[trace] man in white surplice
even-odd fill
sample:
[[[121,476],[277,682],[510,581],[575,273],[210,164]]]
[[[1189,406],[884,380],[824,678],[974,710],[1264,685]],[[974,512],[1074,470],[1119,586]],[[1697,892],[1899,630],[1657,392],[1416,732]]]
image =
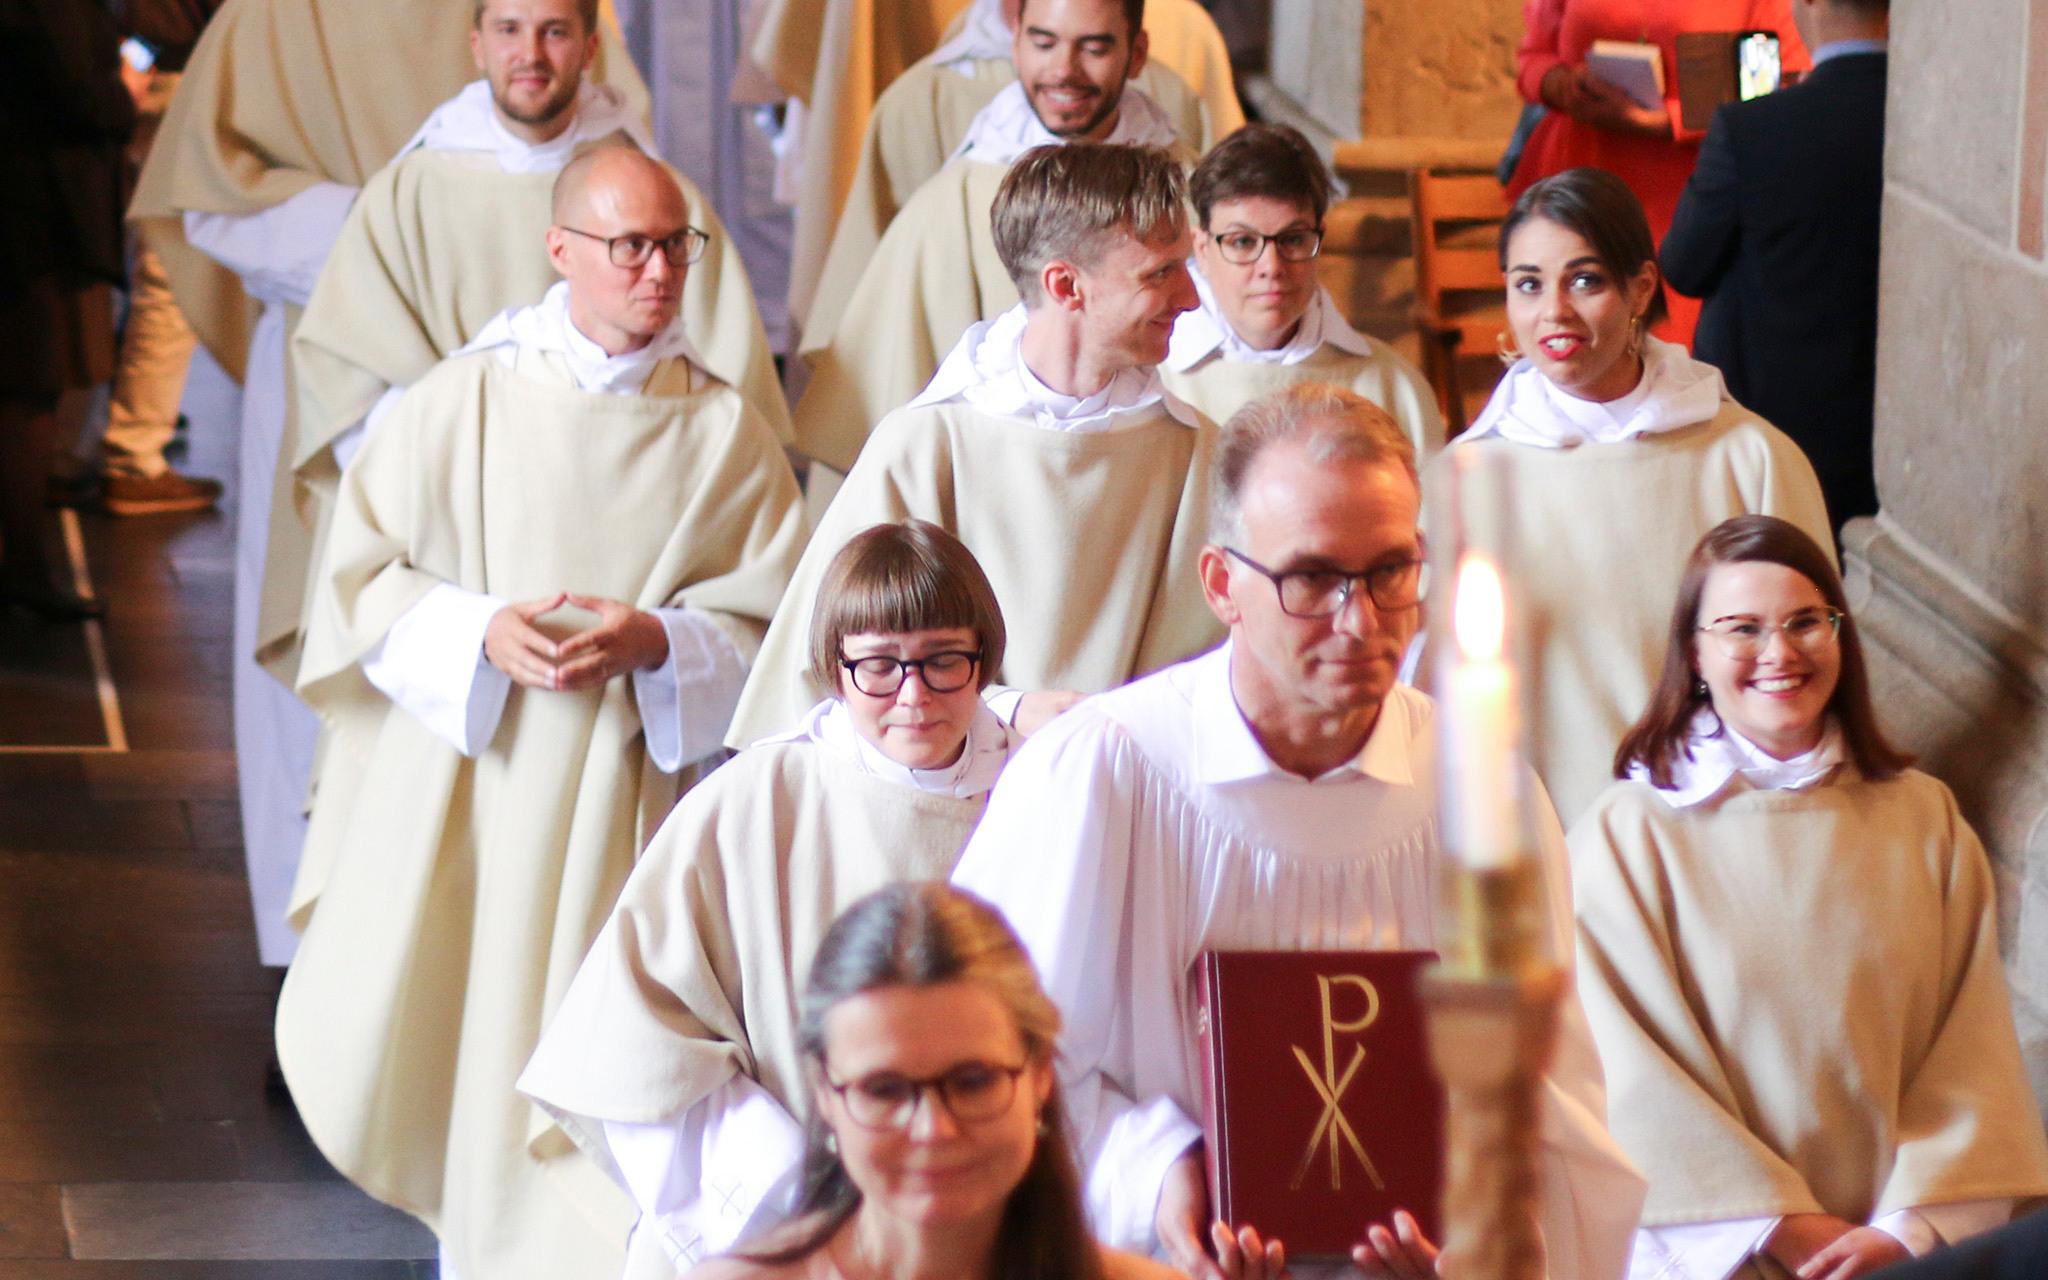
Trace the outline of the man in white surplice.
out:
[[[1192,964],[1203,949],[1396,949],[1432,946],[1441,857],[1436,825],[1434,703],[1396,680],[1397,666],[1420,621],[1420,499],[1411,444],[1386,412],[1350,391],[1309,383],[1274,392],[1233,417],[1216,446],[1210,536],[1198,562],[1203,593],[1230,633],[1223,647],[1077,705],[1029,741],[1007,769],[954,877],[997,905],[1016,928],[1065,1018],[1060,1071],[1086,1168],[1087,1200],[1098,1234],[1116,1247],[1154,1248],[1198,1280],[1278,1275],[1274,1242],[1258,1239],[1255,1223],[1213,1227],[1203,1178]],[[1542,1224],[1555,1280],[1619,1280],[1644,1187],[1605,1132],[1602,1078],[1582,1010],[1569,1003],[1543,1102]],[[1401,1277],[1433,1274],[1433,1247],[1400,1215],[1394,1225],[1360,1223],[1358,1265]],[[1572,919],[1561,829],[1543,805],[1553,938],[1568,955]]]
[[[412,387],[346,471],[308,628],[299,690],[330,727],[297,895],[307,931],[278,1005],[278,1057],[307,1130],[333,1165],[372,1195],[422,1218],[443,1241],[443,1275],[479,1280],[609,1280],[621,1267],[632,1202],[512,1085],[656,826],[715,753],[752,652],[792,569],[803,531],[794,477],[773,433],[740,395],[702,368],[676,314],[688,263],[704,245],[670,171],[631,147],[590,149],[562,170],[547,251],[566,281],[535,306],[506,313]]]
[[[913,192],[872,251],[840,262],[851,270],[821,279],[800,345],[811,375],[795,414],[796,446],[841,473],[849,470],[871,428],[888,412],[904,404],[931,378],[944,354],[970,325],[993,318],[1019,301],[1017,291],[995,250],[988,215],[1006,170],[1024,153],[1041,146],[1102,142],[1175,149],[1179,159],[1193,164],[1166,113],[1128,81],[1146,66],[1147,36],[1132,26],[1125,0],[1033,0],[1014,38],[1013,57],[1019,76],[976,114],[958,153]]]

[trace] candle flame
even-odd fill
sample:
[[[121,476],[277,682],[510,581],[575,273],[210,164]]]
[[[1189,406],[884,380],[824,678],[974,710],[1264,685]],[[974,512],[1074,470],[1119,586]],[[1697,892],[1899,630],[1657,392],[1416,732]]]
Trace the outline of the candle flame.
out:
[[[1460,653],[1468,659],[1491,661],[1502,656],[1505,625],[1505,605],[1503,584],[1499,572],[1491,562],[1479,555],[1467,555],[1461,559],[1453,606],[1453,625]]]

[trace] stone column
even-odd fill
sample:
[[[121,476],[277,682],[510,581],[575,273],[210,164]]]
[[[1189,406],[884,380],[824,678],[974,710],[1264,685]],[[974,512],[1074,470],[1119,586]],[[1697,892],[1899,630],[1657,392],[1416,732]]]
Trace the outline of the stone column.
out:
[[[1991,852],[1999,883],[2002,939],[2022,1041],[2036,1093],[2048,1100],[2048,0],[1910,1],[1894,6],[1887,136],[1876,435],[1881,514],[1848,530],[1848,590],[1871,652],[1880,711],[1887,727],[1952,787]]]

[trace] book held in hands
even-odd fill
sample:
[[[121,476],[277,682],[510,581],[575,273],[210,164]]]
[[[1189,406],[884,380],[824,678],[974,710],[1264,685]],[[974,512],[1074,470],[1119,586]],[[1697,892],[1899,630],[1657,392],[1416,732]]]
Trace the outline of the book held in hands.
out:
[[[1347,1258],[1370,1224],[1389,1225],[1396,1208],[1412,1213],[1432,1240],[1441,1242],[1440,1201],[1444,1159],[1444,1090],[1430,1063],[1419,981],[1434,952],[1210,952],[1198,956],[1196,977],[1207,1163],[1213,1217],[1282,1242],[1290,1259]]]

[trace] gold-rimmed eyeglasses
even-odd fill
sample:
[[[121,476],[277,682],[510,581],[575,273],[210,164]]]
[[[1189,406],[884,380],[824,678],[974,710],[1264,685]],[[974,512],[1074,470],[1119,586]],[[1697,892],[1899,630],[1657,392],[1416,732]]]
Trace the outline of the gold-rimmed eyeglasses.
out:
[[[1712,637],[1723,653],[1733,661],[1755,660],[1767,649],[1773,634],[1782,633],[1793,649],[1806,654],[1823,652],[1837,641],[1844,614],[1836,609],[1801,609],[1775,625],[1749,615],[1723,616],[1697,629]]]

